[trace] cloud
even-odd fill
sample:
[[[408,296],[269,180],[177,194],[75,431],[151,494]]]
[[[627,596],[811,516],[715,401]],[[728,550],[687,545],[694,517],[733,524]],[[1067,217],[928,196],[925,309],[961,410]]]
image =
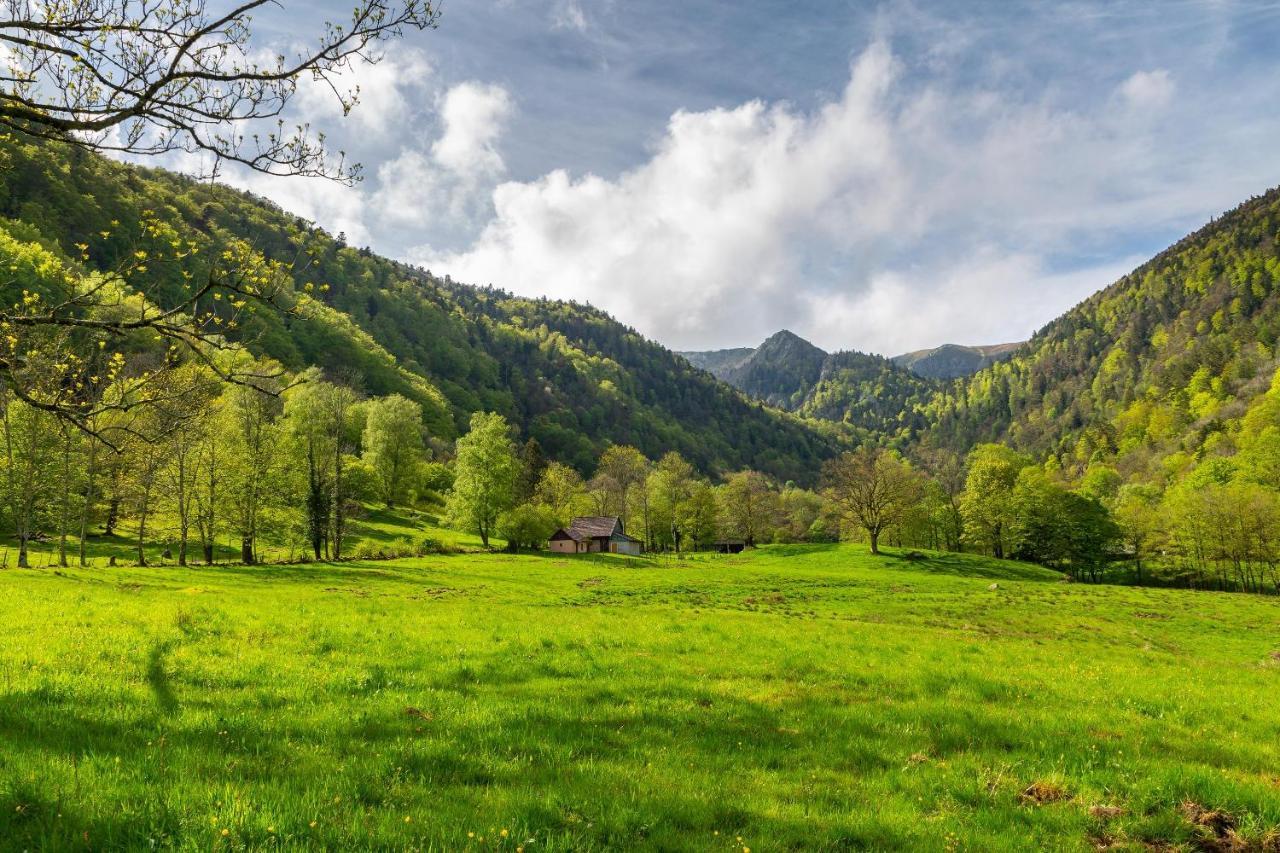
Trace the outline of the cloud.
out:
[[[1170,102],[1174,94],[1175,86],[1169,71],[1161,68],[1151,71],[1138,71],[1124,81],[1119,88],[1119,93],[1127,102],[1135,107],[1157,109],[1162,108]]]
[[[469,81],[453,86],[438,98],[442,132],[429,147],[409,145],[379,165],[368,203],[369,213],[383,226],[394,228],[429,228],[438,237],[462,239],[472,234],[478,220],[490,211],[486,194],[505,175],[506,165],[497,147],[498,139],[514,108],[511,96],[504,88]]]
[[[330,75],[332,84],[306,77],[302,78],[292,107],[301,120],[322,128],[333,129],[344,116],[338,95],[356,95],[358,102],[348,117],[360,132],[386,138],[410,125],[426,92],[435,84],[433,68],[425,53],[415,48],[401,48],[370,61],[354,60],[347,66]]]
[[[1042,98],[1014,100],[984,89],[950,90],[933,83],[910,80],[885,42],[875,42],[857,57],[839,96],[809,112],[754,100],[737,107],[674,113],[648,161],[612,179],[557,170],[533,180],[503,182],[492,190],[492,218],[469,246],[450,252],[422,246],[409,256],[459,280],[495,284],[520,292],[591,302],[675,347],[751,344],[784,325],[812,335],[821,344],[891,353],[963,337],[974,343],[1020,337],[1127,269],[1110,261],[1063,268],[1052,259],[1141,219],[1154,226],[1187,213],[1178,189],[1160,189],[1150,152],[1159,127],[1134,117],[1128,103],[1156,104],[1173,93],[1167,73],[1137,73],[1121,88],[1126,104],[1103,104],[1090,114]]]
[[[826,341],[876,341],[881,354],[894,355],[945,342],[973,345],[1024,341],[1049,318],[1059,315],[1097,290],[1101,284],[1116,280],[1145,260],[1142,256],[1132,256],[1067,272],[1053,272],[1038,255],[1011,253],[987,245],[943,268],[920,272],[890,270],[873,274],[866,288],[844,293],[804,296],[807,311],[806,328],[815,338]]]
[[[440,110],[445,129],[443,134],[431,147],[432,156],[441,167],[469,180],[501,175],[505,169],[503,159],[496,149],[495,143],[505,123],[511,114],[513,105],[511,97],[503,87],[472,82],[465,82],[450,88],[443,98]]]
[[[577,0],[562,0],[553,7],[552,18],[553,26],[559,29],[570,29],[584,34],[588,28],[588,23],[585,13]]]

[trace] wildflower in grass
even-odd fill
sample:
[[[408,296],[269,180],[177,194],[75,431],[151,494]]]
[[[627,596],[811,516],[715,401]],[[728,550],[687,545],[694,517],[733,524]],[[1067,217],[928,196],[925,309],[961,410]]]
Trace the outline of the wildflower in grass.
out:
[[[230,834],[228,828],[223,828],[220,833],[222,837],[226,837]]]
[[[475,833],[471,831],[470,830],[467,834],[468,838],[475,838]]]
[[[313,820],[309,823],[310,828],[314,829],[317,825],[317,821]]]
[[[411,816],[404,816],[404,821],[406,824],[411,823],[412,819],[411,820]]]
[[[508,837],[508,830],[504,827],[499,834],[504,838]]]

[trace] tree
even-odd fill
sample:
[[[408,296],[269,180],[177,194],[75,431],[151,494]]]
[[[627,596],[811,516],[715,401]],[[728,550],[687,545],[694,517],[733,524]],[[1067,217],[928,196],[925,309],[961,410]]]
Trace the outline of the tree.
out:
[[[54,480],[58,441],[58,433],[49,414],[6,395],[0,399],[0,424],[3,428],[4,450],[4,497],[18,546],[18,567],[29,567],[28,547],[37,530],[39,519],[48,509],[47,494],[42,484]]]
[[[352,421],[353,408],[356,403],[356,393],[351,387],[341,384],[329,384],[324,387],[320,399],[320,422],[325,435],[330,456],[330,467],[329,480],[331,488],[330,506],[331,510],[330,538],[333,545],[332,557],[336,560],[341,559],[347,521],[347,503],[349,490],[346,475],[347,456],[354,447],[354,425]]]
[[[348,22],[325,25],[318,43],[291,56],[270,53],[252,44],[252,14],[268,5],[267,0],[249,0],[226,10],[210,11],[205,0],[184,0],[161,4],[132,0],[82,0],[53,4],[19,0],[4,0],[0,17],[0,39],[7,69],[0,79],[0,127],[59,142],[70,139],[91,149],[150,155],[177,150],[211,155],[216,162],[232,161],[267,173],[328,176],[351,182],[359,169],[327,161],[323,135],[313,137],[307,124],[288,134],[279,118],[305,77],[333,91],[345,115],[356,103],[358,92],[342,90],[341,74],[356,60],[377,61],[368,51],[380,41],[400,35],[406,27],[420,29],[434,25],[439,12],[428,2],[408,0],[401,7],[381,0],[358,0]],[[257,132],[254,122],[273,121],[275,126]]]
[[[536,501],[548,507],[552,512],[559,526],[567,526],[574,517],[580,514],[587,500],[583,480],[576,470],[559,462],[550,462],[545,466],[534,495]]]
[[[533,499],[549,462],[546,457],[541,445],[535,437],[530,437],[521,448],[520,459],[521,466],[517,487],[517,501],[522,502],[527,502]]]
[[[404,496],[416,463],[421,456],[423,445],[422,410],[420,405],[398,394],[372,400],[366,405],[366,419],[362,437],[363,454],[366,461],[377,471],[380,483],[380,498],[390,508]]]
[[[226,446],[225,483],[223,494],[232,526],[241,539],[241,562],[252,565],[258,558],[257,541],[268,504],[277,498],[274,477],[284,457],[278,452],[281,429],[277,420],[281,407],[280,397],[251,387],[233,386],[228,389],[222,436]]]
[[[879,539],[886,530],[901,523],[923,497],[922,483],[918,475],[900,458],[879,447],[865,447],[832,460],[824,467],[827,495],[844,519],[861,527],[868,535],[872,554],[879,554]]]
[[[510,438],[510,428],[505,418],[495,413],[477,413],[472,415],[468,433],[457,440],[454,484],[448,500],[448,514],[455,524],[476,531],[486,549],[499,517],[512,506],[519,465]]]
[[[1123,543],[1134,561],[1137,581],[1141,584],[1143,577],[1144,560],[1148,555],[1153,541],[1161,530],[1160,497],[1158,490],[1153,486],[1142,484],[1127,484],[1120,487],[1115,500],[1114,513],[1121,530]]]
[[[596,481],[604,496],[603,504],[600,508],[599,515],[616,515],[622,520],[625,528],[632,491],[643,484],[647,476],[650,464],[641,452],[634,447],[623,445],[612,445],[602,453],[596,472]]]
[[[1003,445],[985,444],[978,446],[970,455],[965,491],[961,500],[961,512],[964,518],[966,539],[998,558],[1002,558],[1015,547],[1016,513],[1013,494],[1019,472],[1030,463],[1028,459]]]
[[[226,422],[226,401],[220,397],[211,402],[207,413],[208,425],[196,446],[194,462],[196,469],[193,485],[193,519],[200,543],[205,565],[213,565],[216,557],[215,548],[221,520],[220,509],[223,502],[223,485],[225,452],[219,427]]]
[[[750,547],[754,547],[758,541],[770,538],[773,526],[778,514],[777,496],[764,475],[757,471],[747,470],[730,475],[717,492],[721,527],[726,535],[742,539]]]
[[[690,486],[688,497],[681,508],[678,518],[678,523],[690,550],[697,550],[707,546],[714,540],[716,534],[717,508],[714,489],[704,480],[695,480]]]
[[[1015,519],[1012,539],[1016,544],[1015,555],[1021,559],[1039,563],[1067,573],[1076,579],[1100,580],[1104,567],[1113,559],[1113,545],[1119,541],[1120,531],[1107,510],[1098,500],[1068,491],[1041,468],[1029,465],[1019,472],[1012,497]]]
[[[326,549],[330,527],[332,488],[330,481],[331,436],[327,427],[325,397],[330,391],[317,368],[304,373],[297,384],[285,394],[284,409],[285,427],[292,441],[295,454],[300,457],[306,478],[305,513],[306,534],[315,559],[320,561]]]
[[[199,473],[198,463],[202,445],[206,441],[211,424],[212,405],[218,391],[216,376],[201,364],[188,364],[174,374],[174,381],[187,389],[185,393],[175,397],[175,403],[156,406],[155,410],[167,421],[167,434],[154,452],[163,456],[160,466],[160,479],[165,489],[167,501],[177,521],[179,565],[187,566],[191,530],[196,510],[196,484]]]
[[[58,469],[61,482],[61,494],[57,521],[58,535],[58,562],[61,567],[68,567],[67,543],[76,501],[86,501],[89,491],[87,481],[92,475],[89,467],[84,465],[82,458],[84,447],[83,436],[64,421],[58,421],[59,441],[59,460]]]
[[[672,451],[664,455],[648,478],[644,491],[652,508],[646,515],[651,515],[652,520],[648,530],[649,546],[670,547],[679,552],[688,532],[684,527],[695,476],[693,468],[679,453]]]

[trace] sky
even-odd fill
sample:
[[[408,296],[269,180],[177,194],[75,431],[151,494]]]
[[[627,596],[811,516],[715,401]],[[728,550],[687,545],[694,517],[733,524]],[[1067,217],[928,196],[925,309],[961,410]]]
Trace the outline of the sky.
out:
[[[292,116],[326,132],[330,145],[363,164],[364,180],[352,189],[328,181],[228,172],[224,181],[259,193],[355,244],[472,284],[590,303],[676,350],[748,346],[785,327],[825,348],[895,353],[947,343],[978,344],[1019,340],[1189,232],[1280,179],[1280,4],[1251,0],[1163,0],[1159,2],[786,2],[782,0],[447,0],[437,27],[385,45],[379,63],[351,68],[342,83],[359,87],[361,104],[345,119],[331,92],[305,85],[292,104]],[[286,1],[256,22],[259,45],[284,47],[350,12],[346,5]]]

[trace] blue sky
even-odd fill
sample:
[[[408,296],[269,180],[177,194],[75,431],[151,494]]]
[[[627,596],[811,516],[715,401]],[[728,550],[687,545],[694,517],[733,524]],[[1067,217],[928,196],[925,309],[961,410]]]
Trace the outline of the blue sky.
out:
[[[749,345],[785,326],[825,347],[895,352],[947,342],[982,343],[1019,339],[1216,214],[1280,181],[1280,5],[1249,0],[1049,3],[628,2],[605,0],[449,0],[438,27],[387,46],[381,63],[348,72],[364,103],[345,121],[323,91],[304,89],[293,109],[365,166],[365,180],[352,190],[317,181],[231,174],[229,181],[255,190],[357,243],[468,282],[591,303],[676,349]],[[296,5],[261,20],[260,41],[285,45],[320,23],[300,24]]]

